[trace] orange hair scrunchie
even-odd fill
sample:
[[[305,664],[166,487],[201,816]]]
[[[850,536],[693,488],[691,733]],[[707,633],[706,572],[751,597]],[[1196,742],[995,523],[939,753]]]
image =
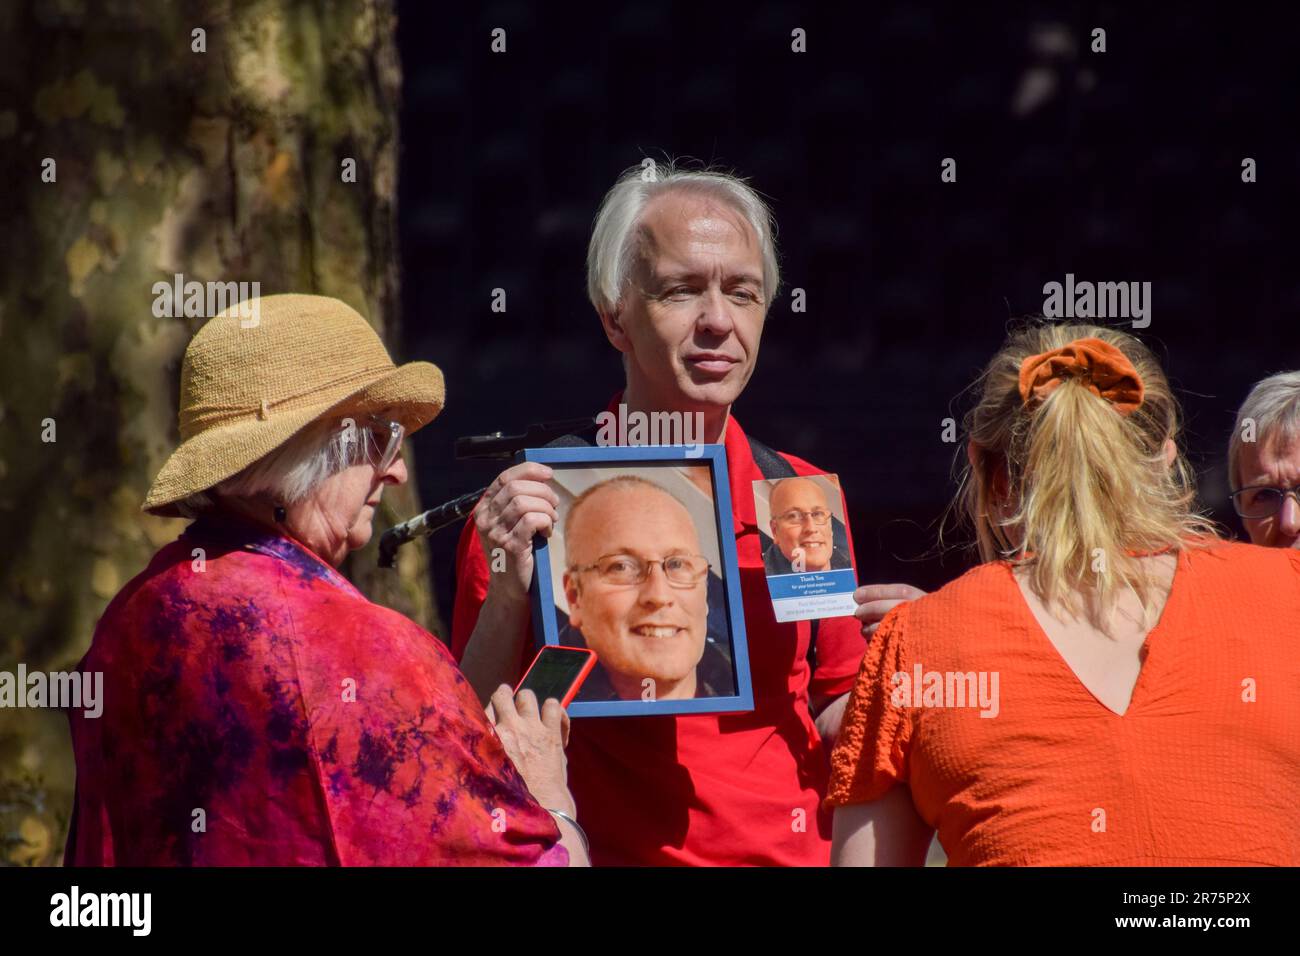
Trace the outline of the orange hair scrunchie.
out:
[[[1137,410],[1144,401],[1144,387],[1138,372],[1126,356],[1116,347],[1097,338],[1082,338],[1069,343],[1063,347],[1027,357],[1021,365],[1019,375],[1019,391],[1024,404],[1031,407],[1039,404],[1068,378],[1076,378],[1094,394],[1109,401],[1121,415],[1126,416]]]

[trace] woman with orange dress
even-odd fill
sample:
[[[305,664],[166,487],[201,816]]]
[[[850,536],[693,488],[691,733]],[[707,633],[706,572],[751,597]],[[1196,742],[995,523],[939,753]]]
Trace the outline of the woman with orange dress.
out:
[[[952,865],[1299,865],[1300,861],[1300,692],[1300,552],[1227,542],[1195,511],[1193,474],[1178,449],[1179,408],[1153,353],[1130,334],[1094,326],[1042,323],[1015,331],[976,383],[977,403],[965,420],[968,462],[955,507],[973,524],[983,563],[933,594],[896,606],[870,640],[832,758],[833,862],[839,865],[921,865],[935,830]]]

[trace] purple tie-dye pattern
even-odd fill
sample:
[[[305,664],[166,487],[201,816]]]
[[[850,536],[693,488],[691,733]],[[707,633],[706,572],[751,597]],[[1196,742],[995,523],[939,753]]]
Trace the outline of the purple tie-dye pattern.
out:
[[[78,772],[77,799],[65,859],[69,865],[445,865],[564,865],[568,860],[553,820],[531,797],[449,654],[433,636],[397,613],[367,601],[347,580],[298,543],[245,522],[200,520],[158,554],[108,605],[81,668],[104,673],[104,714],[96,720],[70,714]],[[204,549],[202,570],[194,568],[193,548]]]

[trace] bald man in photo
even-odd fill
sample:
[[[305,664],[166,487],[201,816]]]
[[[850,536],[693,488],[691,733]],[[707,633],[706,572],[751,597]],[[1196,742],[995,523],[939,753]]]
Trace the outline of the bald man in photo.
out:
[[[627,700],[692,700],[701,689],[696,671],[705,650],[708,612],[707,587],[709,565],[701,550],[698,533],[687,509],[671,493],[650,481],[632,476],[621,476],[594,485],[573,501],[565,521],[566,570],[562,579],[572,627],[579,632],[604,669],[617,698]]]
[[[851,562],[846,554],[834,546],[834,520],[825,491],[820,483],[807,478],[789,478],[778,481],[772,488],[769,501],[771,517],[770,524],[773,542],[764,557],[767,574],[809,573],[851,568]]]

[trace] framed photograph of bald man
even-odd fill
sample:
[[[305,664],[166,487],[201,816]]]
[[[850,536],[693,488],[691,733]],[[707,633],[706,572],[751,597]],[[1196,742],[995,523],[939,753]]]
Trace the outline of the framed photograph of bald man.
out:
[[[760,532],[768,585],[778,623],[852,615],[856,608],[852,595],[857,585],[845,523],[845,505],[837,475],[830,474],[758,480],[753,483],[757,521]]]
[[[537,643],[591,648],[598,662],[567,711],[574,717],[752,711],[753,703],[728,476],[723,445],[690,446],[548,447],[523,451],[522,460],[543,462],[553,470],[551,485],[559,497],[558,519],[549,538],[534,541],[533,618]]]

